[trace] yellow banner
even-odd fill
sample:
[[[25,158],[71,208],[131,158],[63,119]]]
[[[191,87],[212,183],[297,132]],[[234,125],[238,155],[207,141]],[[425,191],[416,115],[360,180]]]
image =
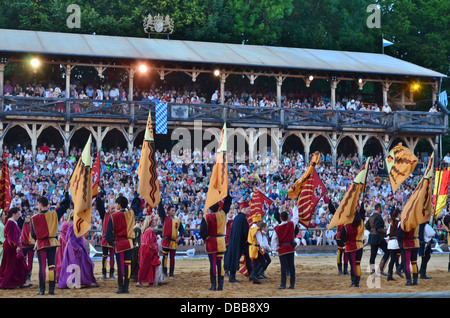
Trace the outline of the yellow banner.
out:
[[[88,140],[80,157],[69,182],[71,195],[74,206],[74,216],[73,225],[76,236],[79,237],[87,233],[91,226],[92,191],[92,159],[90,151],[91,151],[92,136],[90,135]]]

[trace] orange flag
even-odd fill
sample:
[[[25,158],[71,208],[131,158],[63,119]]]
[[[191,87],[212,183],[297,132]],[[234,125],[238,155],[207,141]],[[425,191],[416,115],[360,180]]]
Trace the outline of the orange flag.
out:
[[[204,209],[204,213],[206,214],[209,208],[226,197],[228,193],[228,176],[227,153],[227,137],[226,124],[224,124],[221,134],[218,149],[215,160],[210,180],[206,199]]]
[[[98,192],[98,187],[100,179],[100,151],[98,151],[98,153],[92,169],[92,197],[93,199],[97,196]]]
[[[73,224],[75,235],[79,238],[88,232],[91,226],[92,193],[92,161],[91,150],[92,136],[90,135],[76,166],[69,181],[71,198],[74,204],[74,217]]]
[[[387,168],[392,189],[394,194],[398,188],[409,176],[413,172],[416,167],[418,163],[418,158],[414,154],[409,148],[403,146],[400,142],[399,144],[392,149],[386,159]]]
[[[263,219],[266,213],[263,208],[263,207],[266,202],[269,206],[271,202],[272,204],[272,200],[265,195],[258,189],[256,189],[253,194],[250,201],[250,206],[251,210],[249,214],[247,215],[247,219],[250,225],[253,223],[252,218],[253,214],[259,213]]]
[[[428,163],[427,170],[411,196],[406,203],[401,214],[401,226],[404,231],[407,232],[426,222],[429,222],[432,214],[433,181],[434,171],[434,151]]]
[[[149,111],[148,119],[144,137],[138,169],[139,181],[138,193],[143,197],[149,206],[153,208],[157,207],[161,199],[155,154],[154,137],[151,116],[151,112]]]
[[[328,230],[329,230],[336,226],[340,225],[344,225],[352,222],[359,205],[360,196],[365,190],[366,181],[369,169],[369,165],[371,158],[369,157],[366,161],[358,174],[355,178],[341,201],[339,206],[332,218],[328,226]]]
[[[0,210],[1,208],[6,216],[8,212],[10,207],[12,198],[11,189],[10,183],[9,170],[7,162],[7,157],[5,153],[3,156],[3,160],[0,181]]]
[[[450,170],[444,168],[443,171],[436,169],[435,181],[435,185],[433,191],[433,200],[434,218],[437,219],[442,210],[445,206],[447,202],[449,188]]]
[[[327,191],[325,186],[320,179],[315,170],[313,172],[300,193],[298,201],[297,206],[299,217],[299,222],[307,228],[309,228],[311,218],[314,211],[320,199],[324,196]]]
[[[321,160],[320,159],[321,155],[320,152],[316,151],[313,156],[311,160],[307,169],[302,175],[289,189],[287,193],[290,198],[294,199],[298,197],[302,189],[308,181],[309,178],[313,172],[315,168],[315,166],[319,164]]]

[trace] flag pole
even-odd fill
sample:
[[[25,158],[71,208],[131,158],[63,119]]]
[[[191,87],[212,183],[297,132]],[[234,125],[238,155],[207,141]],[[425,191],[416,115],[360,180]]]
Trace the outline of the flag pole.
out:
[[[442,170],[441,172],[442,166],[442,160],[440,160],[439,169],[438,185],[438,189],[436,189],[436,194],[433,211],[433,225],[435,225],[436,221],[436,215],[435,217],[437,203],[439,196],[441,185],[441,180]]]

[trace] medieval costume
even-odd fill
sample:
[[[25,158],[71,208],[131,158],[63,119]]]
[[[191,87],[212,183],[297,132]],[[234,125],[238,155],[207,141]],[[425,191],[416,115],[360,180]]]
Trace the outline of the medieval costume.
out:
[[[435,237],[436,233],[427,221],[426,223],[422,223],[419,227],[419,242],[420,246],[418,251],[418,255],[421,256],[421,264],[419,272],[421,279],[429,279],[432,277],[427,276],[426,273],[427,269],[427,265],[431,257],[432,249],[432,239]]]
[[[83,236],[77,237],[74,231],[73,224],[73,212],[71,212],[68,218],[67,225],[67,236],[66,247],[64,251],[58,283],[57,287],[62,289],[67,288],[94,287],[98,286],[97,282],[94,275],[94,264],[90,257],[86,247],[85,241]],[[75,270],[75,276],[73,273]]]
[[[342,224],[341,224],[337,226],[337,229],[335,237],[337,248],[337,260],[338,274],[341,275],[343,274],[348,275],[348,255],[345,251],[345,245],[343,241],[342,241],[340,237],[340,233],[344,225]],[[333,216],[336,211],[336,209],[331,200],[330,200],[328,204],[329,210]]]
[[[365,211],[362,203],[359,212],[356,212],[352,223],[345,224],[341,231],[341,239],[345,244],[345,251],[348,255],[350,263],[351,269],[350,273],[351,275],[351,287],[359,287],[359,285],[361,274],[361,270],[360,265],[362,257],[363,251],[363,238],[365,226],[363,221],[365,215]]]
[[[3,245],[5,240],[4,229],[5,225],[4,224],[5,217],[5,213],[2,208],[1,210],[0,208],[0,262],[1,264],[3,253]]]
[[[175,210],[175,206],[170,206],[167,215],[164,209],[163,204],[160,202],[158,206],[158,212],[162,225],[163,223],[162,244],[162,263],[164,275],[167,277],[167,261],[170,256],[169,273],[169,277],[174,277],[175,259],[175,254],[178,247],[178,243],[180,239],[184,234],[184,228],[181,224],[180,219],[174,217]]]
[[[281,223],[277,224],[274,228],[274,232],[272,238],[271,245],[272,251],[277,251],[279,256],[281,269],[281,283],[278,289],[286,289],[287,273],[289,273],[290,279],[290,284],[289,289],[295,289],[295,280],[296,280],[294,259],[295,255],[295,245],[296,247],[295,238],[296,234],[295,233],[297,227],[299,215],[297,205],[293,209],[292,219],[289,221],[289,213],[285,211],[280,213],[280,219]]]
[[[131,272],[130,277],[133,281],[137,281],[139,268],[139,253],[141,242],[141,236],[142,232],[141,227],[144,220],[142,217],[138,217],[137,223],[133,229],[134,233],[133,246],[133,252],[131,266]]]
[[[244,261],[248,272],[251,273],[252,267],[251,261],[249,257],[249,250],[247,238],[248,238],[249,225],[247,217],[250,208],[248,201],[240,202],[240,210],[233,220],[230,232],[228,247],[224,262],[224,269],[229,271],[229,282],[240,282],[236,278],[236,272],[239,270],[241,257],[244,257]]]
[[[417,258],[419,246],[419,240],[418,236],[419,232],[419,226],[416,227],[406,232],[402,230],[400,225],[397,232],[397,239],[401,242],[401,246],[402,256],[404,260],[404,270],[407,281],[405,285],[407,286],[414,285],[418,285],[418,277]],[[411,278],[411,272],[412,274],[412,281]]]
[[[112,206],[108,208],[108,211],[106,211],[102,194],[103,194],[103,191],[99,191],[95,202],[97,211],[99,212],[100,217],[102,221],[102,236],[100,242],[102,249],[102,279],[107,279],[106,275],[108,266],[108,255],[109,257],[109,277],[115,279],[114,272],[114,248],[110,245],[108,243],[105,237],[106,232],[112,212]]]
[[[46,197],[40,197],[38,200],[38,204],[40,208],[40,212],[36,214],[32,217],[32,222],[31,235],[36,241],[36,247],[39,264],[39,290],[38,295],[45,295],[46,269],[48,270],[49,290],[49,294],[53,295],[55,286],[55,262],[56,250],[59,245],[59,242],[57,238],[59,221],[71,204],[67,194],[66,192],[66,197],[61,203],[58,209],[50,211],[48,209],[48,201]]]
[[[20,241],[21,231],[15,219],[9,218],[5,225],[4,231],[5,235],[5,240],[3,246],[3,256],[0,268],[0,289],[11,289],[19,287],[27,287],[32,285],[25,285],[28,273],[28,267],[27,265],[21,249],[22,247]],[[9,211],[9,215],[15,209],[20,212],[17,208],[14,208]]]
[[[144,221],[140,243],[139,252],[139,267],[137,281],[137,286],[143,286],[143,284],[147,284],[150,286],[154,286],[159,282],[155,280],[158,267],[160,266],[159,252],[156,234],[153,229],[156,217],[152,216],[147,216]]]
[[[224,199],[224,203],[221,210],[219,202],[209,208],[209,212],[202,220],[200,230],[200,235],[205,242],[205,248],[208,255],[210,266],[210,277],[211,285],[210,290],[216,290],[216,283],[217,285],[217,290],[223,290],[224,272],[223,263],[223,259],[226,248],[225,230],[227,222],[227,216],[233,199],[229,195]]]
[[[393,272],[394,264],[396,267],[396,274],[402,277],[401,268],[399,264],[400,255],[401,255],[400,249],[397,238],[397,230],[399,225],[400,219],[400,209],[394,209],[391,213],[391,218],[390,223],[388,229],[388,236],[389,234],[388,243],[388,250],[390,254],[390,261],[388,266],[388,270],[387,281],[396,281],[393,277]]]
[[[384,221],[380,213],[381,211],[381,205],[377,204],[374,210],[370,215],[368,220],[365,225],[365,227],[369,232],[368,243],[371,247],[371,251],[370,255],[369,264],[372,276],[376,273],[375,266],[375,260],[379,249],[381,249],[384,253],[379,265],[379,272],[383,275],[387,276],[384,272],[384,268],[387,262],[389,255],[387,248],[387,243],[384,237],[387,235],[386,231],[384,228]]]
[[[447,232],[447,244],[450,245],[450,214],[446,214],[448,215],[445,215],[443,223],[444,223],[445,228]],[[448,271],[449,273],[450,271],[450,254],[449,254]]]
[[[264,265],[264,255],[262,247],[263,241],[262,232],[261,234],[260,225],[262,221],[261,214],[257,213],[252,216],[252,224],[249,230],[248,236],[249,252],[249,256],[252,261],[252,271],[250,274],[250,279],[256,284],[262,284],[258,277],[259,273],[262,269]]]
[[[32,271],[33,263],[34,251],[35,241],[31,236],[31,215],[27,215],[25,218],[25,222],[23,224],[21,232],[21,239],[20,237],[22,248],[22,252],[26,261],[27,261],[28,271],[27,280],[30,280]]]
[[[60,234],[58,239],[60,245],[57,247],[55,259],[55,272],[56,278],[55,276],[56,281],[58,281],[61,270],[61,265],[63,261],[63,257],[65,249],[67,242],[67,233],[69,225],[69,224],[66,217],[61,224],[60,230]]]
[[[131,272],[131,259],[133,254],[134,224],[134,211],[130,209],[127,209],[128,201],[125,197],[119,196],[116,201],[116,206],[119,210],[112,214],[106,232],[105,237],[109,244],[115,248],[115,256],[117,261],[118,275],[118,289],[116,293],[129,293],[129,284]]]

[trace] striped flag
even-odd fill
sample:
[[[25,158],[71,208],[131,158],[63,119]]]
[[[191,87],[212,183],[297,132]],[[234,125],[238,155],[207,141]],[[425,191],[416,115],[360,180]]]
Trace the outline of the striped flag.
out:
[[[168,104],[164,102],[156,102],[155,107],[156,130],[156,134],[167,134],[167,106]]]
[[[328,230],[329,230],[336,226],[340,225],[344,225],[352,222],[359,205],[360,195],[365,192],[365,188],[371,157],[369,157],[366,161],[358,174],[355,178],[341,201],[339,206],[332,218],[328,226]]]
[[[434,217],[436,220],[442,210],[445,206],[447,201],[449,188],[450,170],[445,169],[441,170],[436,169],[435,182],[433,193],[433,199]]]
[[[307,228],[309,228],[312,215],[320,199],[324,196],[327,191],[325,186],[318,176],[317,172],[314,169],[310,177],[303,188],[299,196],[297,206],[299,217],[299,223],[300,223]]]
[[[433,192],[432,188],[434,171],[434,151],[428,163],[426,172],[418,184],[415,190],[406,203],[401,214],[401,226],[404,231],[407,232],[415,228],[421,224],[430,221],[432,210],[432,200]]]
[[[399,144],[392,149],[386,159],[387,168],[390,181],[393,193],[395,193],[398,188],[409,176],[413,172],[416,167],[418,163],[418,158],[414,154],[409,148],[403,146],[400,142]]]
[[[155,150],[153,130],[151,115],[151,110],[149,113],[143,141],[139,165],[138,168],[139,183],[138,190],[139,194],[144,198],[146,202],[150,207],[155,208],[159,203],[161,198],[160,195],[160,190],[157,169],[155,154]]]
[[[250,206],[251,210],[249,214],[247,215],[247,219],[250,226],[253,223],[252,218],[253,214],[259,213],[263,219],[266,214],[266,210],[265,212],[263,208],[265,203],[266,203],[270,206],[272,202],[272,200],[262,193],[259,189],[255,189],[250,201]]]
[[[3,156],[3,160],[1,172],[0,183],[0,209],[2,209],[5,216],[8,212],[11,204],[12,198],[10,182],[9,172],[7,160],[7,156],[5,153]]]
[[[315,166],[319,164],[321,159],[320,160],[321,156],[320,152],[316,151],[313,156],[311,160],[307,169],[302,175],[289,189],[287,193],[288,195],[292,200],[298,197],[302,189],[308,181],[309,178],[315,169]]]
[[[98,194],[98,187],[100,179],[100,151],[98,151],[96,159],[93,165],[92,172],[92,198],[94,199]]]
[[[204,207],[204,212],[205,216],[210,207],[219,202],[223,199],[228,195],[228,175],[227,152],[227,135],[226,124],[224,124],[221,134],[217,153],[211,175],[206,199]]]
[[[92,136],[90,135],[76,166],[69,181],[71,198],[74,204],[74,215],[73,226],[76,237],[80,237],[88,232],[91,226],[92,193],[92,161],[91,150]]]

